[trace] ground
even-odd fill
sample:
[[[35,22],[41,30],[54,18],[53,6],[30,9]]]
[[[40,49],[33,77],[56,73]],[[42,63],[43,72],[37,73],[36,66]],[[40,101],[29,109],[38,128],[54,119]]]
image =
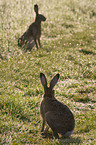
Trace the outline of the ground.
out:
[[[43,1],[37,0],[33,1],[29,0],[15,0],[17,1],[9,0],[0,1],[1,10],[0,25],[1,44],[0,53],[0,120],[0,144],[10,144],[14,145],[29,144],[45,144],[43,145],[52,144],[56,145],[71,144],[81,144],[94,145],[96,142],[96,2],[93,0],[80,0],[82,1],[76,0],[72,1],[68,0],[67,1],[63,0],[46,0],[48,1],[42,0]],[[60,73],[60,78],[55,88],[55,94],[56,98],[64,103],[69,106],[73,113],[75,117],[76,123],[73,135],[69,138],[65,138],[55,139],[50,135],[53,131],[49,130],[49,136],[42,136],[40,131],[42,122],[39,111],[40,105],[43,95],[43,88],[40,82],[40,72],[44,73],[48,79],[49,83],[51,79],[56,73]],[[35,46],[31,51],[28,50],[25,52],[23,47],[18,47],[17,43],[18,39],[26,30],[30,24],[34,21],[35,15],[33,8],[36,3],[39,5],[39,11],[47,18],[46,22],[42,23],[42,34],[41,39],[42,47],[37,50]]]

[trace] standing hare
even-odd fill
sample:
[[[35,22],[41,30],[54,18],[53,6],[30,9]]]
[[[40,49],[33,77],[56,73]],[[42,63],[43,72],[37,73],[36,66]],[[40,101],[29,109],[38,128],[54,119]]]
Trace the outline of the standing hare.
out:
[[[75,125],[75,121],[74,116],[69,108],[64,104],[60,102],[55,98],[54,93],[53,87],[55,86],[58,81],[59,77],[59,74],[56,74],[53,78],[50,83],[50,85],[48,88],[47,84],[47,80],[44,74],[42,73],[40,73],[40,78],[42,86],[43,84],[44,90],[44,97],[42,103],[41,101],[40,112],[43,119],[42,128],[41,132],[44,133],[49,129],[49,127],[51,128],[53,132],[53,136],[56,138],[59,138],[58,133],[62,135],[63,137],[67,137],[71,135],[73,132]],[[47,127],[44,132],[44,129],[45,124],[46,122],[48,126]]]
[[[43,15],[39,14],[38,13],[38,5],[36,5],[38,4],[34,5],[34,10],[36,14],[35,22],[31,24],[27,30],[18,40],[18,46],[21,46],[27,42],[31,43],[32,40],[34,40],[36,47],[38,50],[38,46],[39,43],[39,46],[41,46],[40,42],[41,30],[41,22],[46,20],[46,19]],[[37,42],[37,41],[38,39],[38,45]],[[31,46],[30,43],[29,46]]]

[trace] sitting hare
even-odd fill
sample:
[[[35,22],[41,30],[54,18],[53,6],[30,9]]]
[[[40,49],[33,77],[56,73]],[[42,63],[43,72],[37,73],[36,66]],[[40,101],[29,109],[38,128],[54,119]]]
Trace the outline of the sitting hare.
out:
[[[36,5],[38,4],[34,5],[34,10],[36,14],[35,22],[31,24],[27,30],[18,40],[18,46],[22,46],[24,43],[29,42],[30,44],[31,40],[35,40],[34,41],[36,45],[37,50],[38,48],[37,39],[40,47],[40,43],[41,29],[41,22],[46,20],[46,19],[43,15],[39,14],[38,13],[38,5]]]
[[[42,86],[43,84],[44,90],[44,97],[42,103],[41,101],[40,112],[43,119],[42,129],[41,132],[44,133],[49,129],[49,126],[52,130],[53,131],[53,135],[55,138],[59,138],[58,133],[62,135],[63,137],[67,137],[71,135],[73,132],[75,125],[75,121],[74,116],[69,108],[64,104],[60,102],[55,98],[54,93],[53,87],[55,86],[59,78],[59,74],[56,74],[53,78],[50,83],[50,85],[51,86],[47,87],[47,80],[44,74],[42,73],[40,73],[40,78]],[[47,130],[46,128],[44,132],[44,129],[45,123],[47,123]]]

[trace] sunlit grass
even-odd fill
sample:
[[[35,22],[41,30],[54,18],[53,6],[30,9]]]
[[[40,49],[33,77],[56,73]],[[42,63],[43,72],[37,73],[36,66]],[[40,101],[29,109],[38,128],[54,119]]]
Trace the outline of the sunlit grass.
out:
[[[25,0],[17,1],[9,0],[5,0],[0,2],[1,9],[0,26],[1,45],[0,52],[0,144],[44,144],[44,145],[51,144],[95,144],[96,140],[96,132],[95,134],[96,126],[96,68],[96,4],[94,0],[70,1],[71,0],[63,1],[59,0],[37,1]],[[45,138],[40,134],[41,126],[41,120],[39,112],[39,108],[43,93],[43,89],[40,83],[39,75],[41,71],[47,75],[48,83],[56,73],[60,73],[60,79],[55,89],[56,89],[55,96],[61,101],[68,105],[73,112],[75,117],[76,122],[76,126],[73,135],[69,138],[61,138],[58,140],[50,138]],[[39,6],[39,11],[47,18],[46,22],[42,23],[42,34],[41,38],[42,48],[37,51],[35,47],[30,51],[24,52],[24,49],[17,46],[17,42],[19,37],[28,27],[34,20],[35,14],[33,8],[36,2]]]

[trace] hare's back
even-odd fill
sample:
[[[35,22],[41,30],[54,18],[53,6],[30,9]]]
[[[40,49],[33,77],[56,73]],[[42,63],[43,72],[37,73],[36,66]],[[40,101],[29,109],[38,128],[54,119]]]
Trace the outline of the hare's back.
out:
[[[66,105],[63,103],[59,101],[54,98],[47,98],[45,99],[44,99],[43,103],[44,107],[43,107],[45,111],[46,112],[50,111],[54,111],[61,112],[67,115],[68,113],[68,115],[71,114],[72,114],[70,110],[67,105]]]
[[[41,34],[41,27],[35,23],[33,23],[29,26],[28,30],[31,35],[35,37],[42,35]]]

